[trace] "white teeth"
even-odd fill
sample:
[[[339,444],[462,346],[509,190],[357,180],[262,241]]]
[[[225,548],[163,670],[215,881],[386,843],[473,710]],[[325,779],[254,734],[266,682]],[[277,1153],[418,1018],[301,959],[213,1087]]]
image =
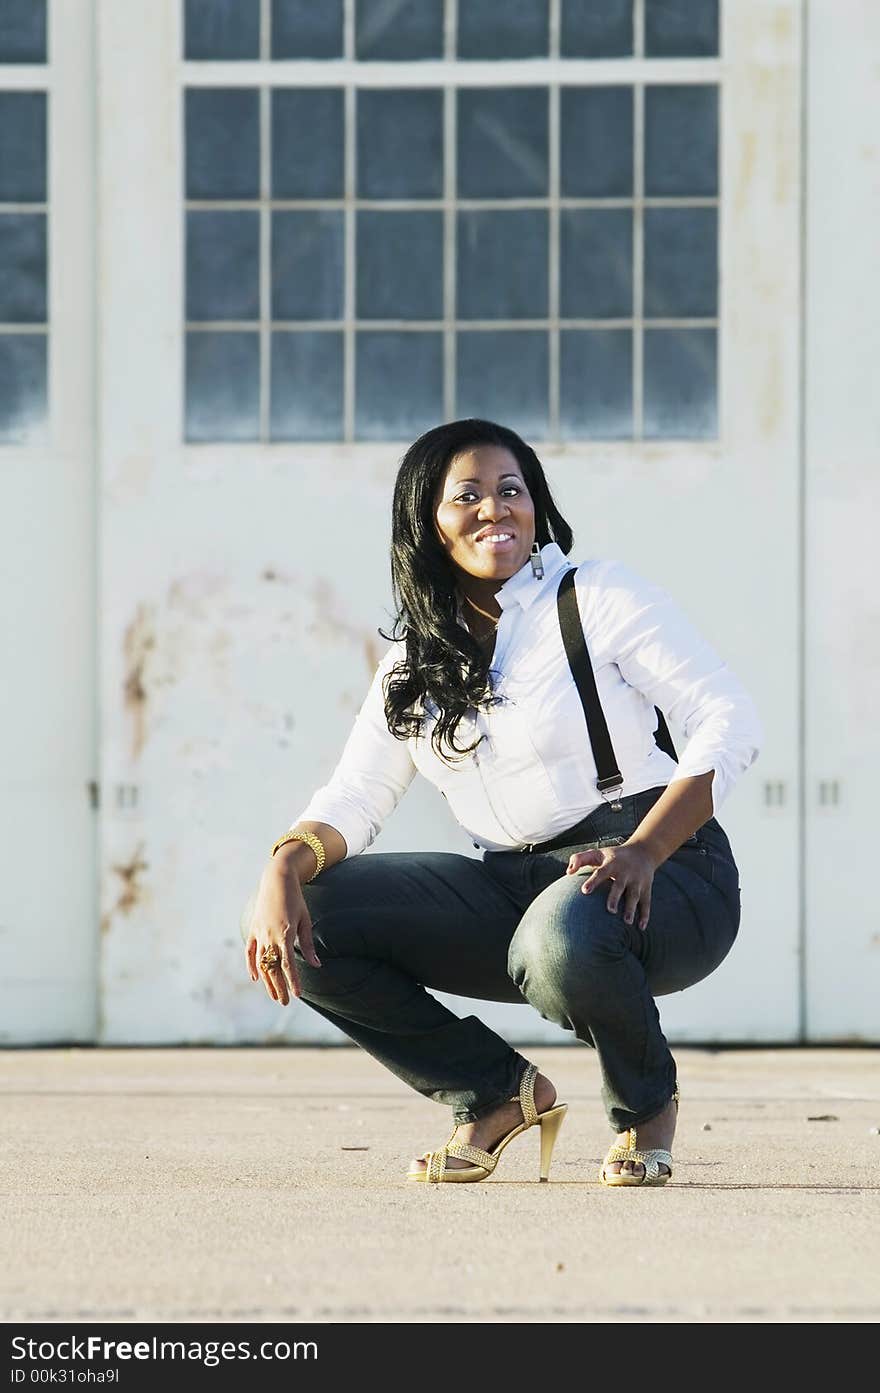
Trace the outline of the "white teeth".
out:
[[[509,540],[512,540],[512,534],[503,533],[499,534],[491,534],[485,537],[478,539],[480,543],[493,542],[501,542]]]

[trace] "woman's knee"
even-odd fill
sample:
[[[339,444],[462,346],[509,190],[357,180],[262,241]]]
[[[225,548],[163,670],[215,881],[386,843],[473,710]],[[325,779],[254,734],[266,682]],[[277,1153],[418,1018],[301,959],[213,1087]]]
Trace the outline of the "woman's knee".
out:
[[[508,972],[520,991],[565,995],[570,985],[576,984],[580,994],[594,981],[600,981],[604,970],[620,962],[629,949],[629,933],[621,914],[610,914],[606,908],[604,896],[595,898],[583,896],[569,882],[558,888],[558,881],[533,902],[523,917],[511,941],[508,956]]]

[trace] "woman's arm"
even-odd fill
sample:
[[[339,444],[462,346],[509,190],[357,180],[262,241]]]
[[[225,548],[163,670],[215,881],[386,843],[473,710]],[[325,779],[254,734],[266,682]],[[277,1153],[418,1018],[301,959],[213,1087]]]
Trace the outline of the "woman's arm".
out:
[[[667,594],[620,562],[610,561],[592,573],[585,595],[594,663],[615,662],[624,680],[683,729],[688,744],[666,789],[626,843],[621,846],[574,853],[566,870],[569,875],[593,868],[581,890],[588,895],[609,880],[606,908],[614,914],[622,904],[625,921],[646,929],[649,922],[653,876],[658,866],[717,811],[738,776],[756,760],[763,734],[754,704],[742,685]]]
[[[626,845],[640,845],[646,850],[655,868],[668,858],[700,827],[713,816],[711,789],[714,771],[671,782],[628,839]]]
[[[358,713],[340,758],[328,782],[317,790],[291,827],[314,831],[323,840],[320,824],[328,828],[336,851],[335,860],[358,855],[371,844],[409,786],[416,772],[407,743],[391,735],[385,718],[383,680],[402,653],[402,644],[394,644],[379,662],[367,695]],[[303,845],[293,864],[314,867],[314,854]],[[292,844],[286,843],[278,852],[275,859]]]
[[[626,683],[638,690],[684,732],[687,745],[658,809],[663,805],[654,825],[671,809],[685,810],[694,823],[682,834],[681,841],[720,809],[738,778],[756,760],[764,735],[755,705],[742,684],[666,591],[619,561],[605,561],[592,573],[583,604],[589,618],[594,663],[614,661]],[[708,793],[708,808],[699,792],[677,792],[676,785],[709,775],[697,787]]]
[[[282,845],[270,860],[279,873],[287,877],[294,874],[301,885],[314,877],[317,865],[317,855],[309,845],[301,841],[290,841]],[[325,858],[322,870],[326,870],[347,856],[346,840],[335,827],[321,821],[299,821],[290,830],[309,832],[317,836],[324,848]]]
[[[320,839],[326,854],[322,872],[350,855],[357,855],[374,839],[416,773],[406,744],[390,735],[384,713],[383,678],[397,657],[394,648],[381,660],[338,763],[328,783],[318,790],[290,829],[311,832]],[[246,963],[253,982],[262,979],[269,997],[283,1006],[302,993],[296,949],[311,967],[322,966],[314,947],[312,925],[302,886],[315,875],[317,855],[306,842],[290,841],[280,846],[264,867],[245,938]],[[275,957],[274,965],[263,961],[265,953]]]
[[[244,936],[246,963],[252,981],[262,980],[270,999],[284,1005],[301,994],[300,977],[296,954],[296,948],[311,966],[319,968],[321,964],[314,947],[312,924],[301,886],[313,877],[317,861],[316,853],[305,843],[294,840],[281,846],[265,865]],[[345,858],[346,844],[340,833],[331,825],[321,822],[302,822],[296,830],[310,831],[319,837],[325,849],[324,869]],[[272,949],[277,956],[277,967],[265,968],[262,962],[263,953]]]

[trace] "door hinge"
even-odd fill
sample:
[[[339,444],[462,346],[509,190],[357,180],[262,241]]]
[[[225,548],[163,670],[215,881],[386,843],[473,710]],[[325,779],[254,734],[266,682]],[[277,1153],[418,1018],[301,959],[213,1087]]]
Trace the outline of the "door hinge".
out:
[[[818,799],[820,806],[838,805],[840,801],[840,793],[839,782],[836,778],[829,780],[822,780],[819,782],[818,795]]]
[[[786,789],[784,781],[765,781],[764,786],[764,800],[765,806],[784,806],[786,795]]]

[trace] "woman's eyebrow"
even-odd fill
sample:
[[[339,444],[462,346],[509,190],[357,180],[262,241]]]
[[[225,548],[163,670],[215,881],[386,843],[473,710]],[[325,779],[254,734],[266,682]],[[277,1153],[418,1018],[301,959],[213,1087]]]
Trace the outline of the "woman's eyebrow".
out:
[[[460,484],[469,483],[479,484],[481,481],[477,479],[464,478],[453,481],[453,486],[457,488]],[[507,478],[511,478],[521,482],[520,475],[513,473],[506,473],[498,476],[499,482],[503,479]]]

